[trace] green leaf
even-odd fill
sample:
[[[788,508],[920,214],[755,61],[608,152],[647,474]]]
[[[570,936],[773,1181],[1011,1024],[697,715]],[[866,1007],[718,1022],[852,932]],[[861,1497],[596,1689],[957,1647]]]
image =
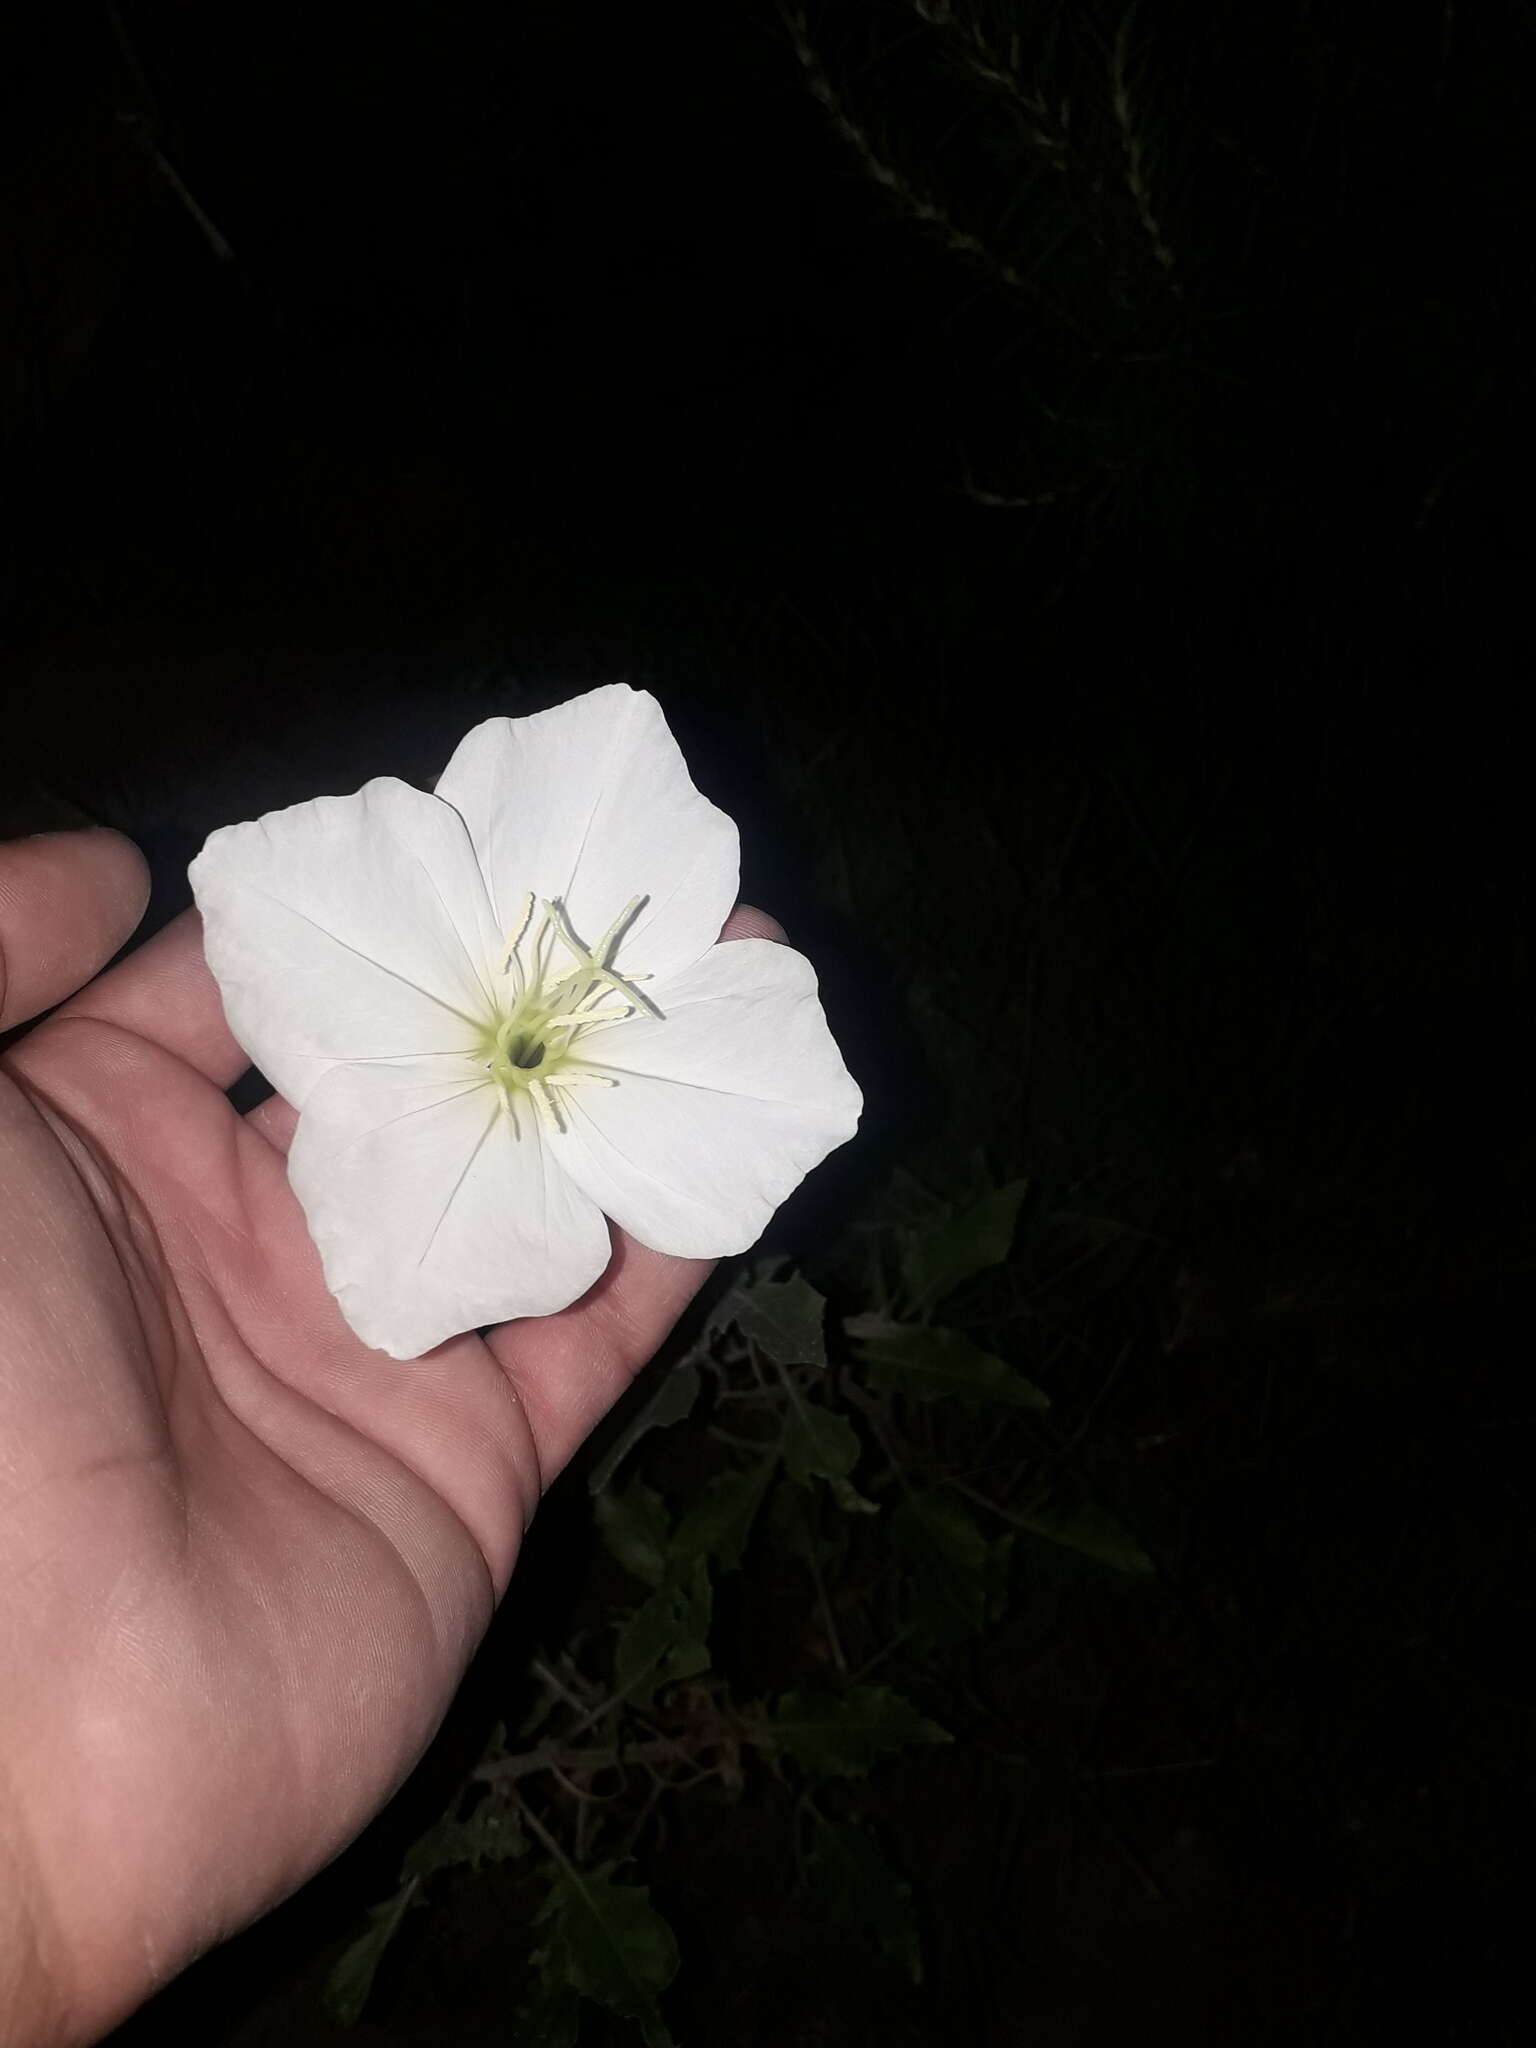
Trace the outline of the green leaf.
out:
[[[656,2010],[656,2001],[679,1967],[677,1946],[670,1927],[650,1903],[648,1888],[613,1884],[610,1865],[588,1875],[567,1869],[560,1873],[538,1918],[551,1929],[536,1958],[547,1995],[567,1988],[621,2016],[642,2022],[647,2041],[662,2044],[669,2038]]]
[[[1032,1534],[1053,1544],[1077,1552],[1111,1568],[1135,1576],[1149,1576],[1155,1569],[1152,1559],[1120,1523],[1106,1511],[1090,1501],[1069,1509],[1047,1508],[1023,1519],[1023,1526]]]
[[[846,1319],[844,1329],[859,1342],[859,1357],[873,1384],[921,1399],[947,1397],[1038,1410],[1049,1408],[1050,1399],[1043,1391],[1001,1359],[985,1351],[959,1332],[920,1324],[899,1324],[876,1316],[862,1315]]]
[[[862,1776],[883,1753],[915,1744],[951,1741],[950,1735],[890,1688],[855,1686],[836,1696],[802,1689],[782,1696],[772,1718],[772,1734],[779,1748],[810,1777]]]
[[[811,1899],[827,1919],[869,1932],[885,1955],[903,1969],[915,1985],[922,1981],[921,1955],[911,1888],[891,1870],[872,1831],[861,1826],[823,1823],[805,1859],[805,1875]]]
[[[604,1493],[616,1472],[639,1440],[652,1430],[671,1426],[687,1418],[696,1403],[701,1387],[700,1372],[690,1359],[684,1358],[659,1378],[653,1394],[622,1429],[592,1471],[588,1483],[590,1492],[595,1496]]]
[[[529,1841],[515,1816],[484,1801],[465,1821],[446,1815],[425,1832],[406,1854],[402,1866],[402,1877],[425,1880],[445,1869],[466,1866],[477,1870],[486,1865],[526,1855]]]
[[[671,1541],[669,1555],[675,1567],[690,1565],[699,1559],[710,1559],[727,1571],[738,1568],[754,1520],[773,1470],[773,1460],[769,1457],[751,1469],[726,1472],[711,1479],[693,1505],[684,1514]]]
[[[933,1649],[952,1646],[980,1628],[1000,1611],[1006,1595],[1006,1568],[1012,1544],[1008,1536],[990,1544],[968,1511],[949,1493],[939,1492],[906,1496],[892,1515],[892,1536],[910,1562],[904,1588],[905,1620],[920,1643]]]
[[[348,2027],[358,2021],[368,2000],[379,1964],[407,1909],[419,1889],[419,1879],[413,1877],[403,1883],[391,1899],[369,1910],[367,1930],[346,1949],[328,1975],[322,2001],[332,2017]]]
[[[904,1233],[902,1263],[907,1291],[914,1309],[922,1314],[976,1273],[1002,1262],[1010,1252],[1018,1213],[1028,1185],[1022,1178],[996,1189],[952,1219],[933,1228]]]
[[[785,1467],[791,1479],[804,1486],[817,1477],[833,1481],[846,1480],[859,1456],[859,1439],[846,1418],[814,1404],[804,1404],[789,1418],[782,1445]]]
[[[620,1632],[613,1657],[616,1689],[639,1705],[648,1704],[660,1684],[695,1675],[709,1668],[708,1638],[712,1601],[707,1563],[701,1558],[683,1573],[671,1577],[636,1610]]]
[[[771,1264],[759,1266],[732,1286],[712,1313],[706,1326],[706,1340],[713,1341],[734,1323],[741,1336],[779,1365],[808,1364],[824,1368],[826,1364],[824,1333],[825,1298],[798,1273],[774,1278]]]
[[[659,1587],[665,1575],[670,1541],[670,1524],[666,1506],[659,1493],[638,1480],[622,1490],[611,1487],[595,1497],[595,1519],[606,1547],[627,1572],[649,1586]]]

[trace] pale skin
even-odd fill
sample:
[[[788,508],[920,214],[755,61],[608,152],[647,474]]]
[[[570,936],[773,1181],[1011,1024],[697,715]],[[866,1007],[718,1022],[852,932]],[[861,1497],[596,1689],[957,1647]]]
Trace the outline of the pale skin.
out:
[[[540,1495],[668,1333],[711,1267],[652,1253],[615,1229],[613,1263],[590,1293],[562,1313],[452,1340],[417,1361],[398,1363],[353,1337],[330,1296],[283,1167],[295,1113],[277,1097],[237,1115],[223,1092],[249,1065],[227,1028],[191,910],[104,975],[100,970],[143,916],[148,886],[143,857],[119,834],[95,830],[0,844],[0,1029],[62,1006],[0,1056],[0,2045],[19,2048],[94,2041],[193,1958],[289,1894],[354,1836],[401,1782],[431,1737],[506,1586]],[[740,906],[721,935],[783,937],[773,919]]]

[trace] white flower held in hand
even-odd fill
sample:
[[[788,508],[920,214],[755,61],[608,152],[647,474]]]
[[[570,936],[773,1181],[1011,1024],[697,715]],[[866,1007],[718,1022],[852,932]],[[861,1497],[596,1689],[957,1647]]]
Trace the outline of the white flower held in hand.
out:
[[[745,1251],[806,1172],[855,1131],[862,1101],[830,1035],[807,960],[763,939],[716,943],[739,880],[736,827],[695,789],[655,699],[620,684],[528,718],[487,720],[463,739],[431,795],[390,777],[214,832],[190,868],[208,956],[234,1037],[299,1114],[288,1171],[342,1314],[365,1343],[407,1359],[468,1328],[564,1308],[601,1276],[612,1251],[605,1215],[657,1252],[705,1258]]]

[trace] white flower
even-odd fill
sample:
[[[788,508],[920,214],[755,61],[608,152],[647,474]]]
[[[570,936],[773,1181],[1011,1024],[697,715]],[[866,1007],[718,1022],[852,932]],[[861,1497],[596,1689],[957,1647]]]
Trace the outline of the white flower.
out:
[[[696,791],[658,705],[649,694],[613,685],[527,719],[492,718],[466,735],[431,795],[390,777],[213,832],[190,870],[208,955],[234,1036],[299,1115],[288,1171],[340,1309],[363,1341],[405,1359],[469,1328],[562,1309],[598,1279],[611,1254],[605,1215],[657,1252],[705,1258],[745,1251],[806,1172],[855,1131],[862,1101],[827,1028],[810,963],[792,949],[761,940],[715,941],[736,896],[739,851],[735,825]]]

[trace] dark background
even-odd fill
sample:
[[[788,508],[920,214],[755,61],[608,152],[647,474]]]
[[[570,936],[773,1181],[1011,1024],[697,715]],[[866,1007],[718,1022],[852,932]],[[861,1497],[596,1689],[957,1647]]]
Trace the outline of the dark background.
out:
[[[110,821],[147,848],[157,923],[186,905],[185,864],[213,825],[388,772],[426,780],[470,723],[619,677],[657,689],[701,785],[743,824],[745,896],[778,912],[823,972],[832,1021],[870,1100],[865,1133],[793,1204],[774,1241],[805,1258],[898,1160],[938,1181],[976,1149],[1147,1234],[1149,1258],[1050,1312],[1089,1337],[1050,1382],[1163,1567],[1155,1596],[1093,1582],[1005,1627],[990,1669],[993,1742],[1088,1754],[1108,1724],[1212,1763],[1154,1780],[1110,1847],[1039,1803],[1003,1827],[979,1746],[907,1847],[932,1872],[930,1975],[913,2037],[1088,2044],[1140,2033],[1211,2041],[1511,2040],[1532,1724],[1517,1672],[1530,1614],[1531,955],[1527,917],[1532,197],[1528,112],[1536,27],[1521,6],[1108,3],[722,0],[710,7],[443,4],[408,10],[57,0],[12,11],[0,92],[0,828]],[[333,2039],[313,1997],[324,1956],[378,1883],[366,1843],[292,1908],[196,1973],[132,2039]],[[857,2040],[832,1963],[747,1906],[750,1871],[716,1872],[701,1851],[651,1873],[683,1920],[721,1886],[753,1928],[732,1968],[803,1986],[786,2018],[698,1976],[689,2040]],[[366,2041],[453,2039],[407,1974],[361,2030]]]

